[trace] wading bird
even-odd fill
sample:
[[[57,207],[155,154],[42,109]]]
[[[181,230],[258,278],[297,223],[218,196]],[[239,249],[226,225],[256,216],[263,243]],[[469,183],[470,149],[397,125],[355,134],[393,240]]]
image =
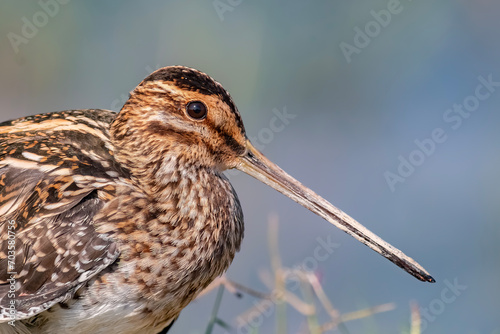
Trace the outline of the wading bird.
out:
[[[349,216],[298,182],[256,150],[247,138],[240,114],[227,91],[209,76],[192,68],[173,66],[156,70],[137,86],[119,113],[97,109],[64,111],[21,118],[0,124],[0,333],[166,333],[180,313],[205,287],[228,268],[240,245],[243,235],[243,215],[237,195],[222,171],[236,168],[271,186],[360,241],[422,281],[434,282],[433,278],[416,262],[365,228]]]

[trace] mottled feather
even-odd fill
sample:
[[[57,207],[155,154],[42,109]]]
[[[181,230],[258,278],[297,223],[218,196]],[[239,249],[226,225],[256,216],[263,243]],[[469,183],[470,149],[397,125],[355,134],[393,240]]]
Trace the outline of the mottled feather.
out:
[[[85,129],[89,124],[93,127],[101,125],[102,134],[107,134],[106,124],[114,118],[114,114],[100,110],[83,110],[62,112],[26,118],[0,124],[0,211],[2,215],[0,222],[0,268],[10,268],[0,271],[0,307],[8,308],[10,299],[16,300],[17,317],[25,318],[36,314],[67,298],[81,285],[115,260],[119,254],[116,244],[105,235],[97,233],[93,225],[93,216],[103,207],[103,199],[110,195],[108,191],[125,174],[114,161],[103,140]],[[15,298],[8,297],[10,277],[15,278],[18,287]],[[11,227],[11,238],[16,243],[9,250],[9,231]],[[76,131],[71,129],[72,124],[80,127]]]

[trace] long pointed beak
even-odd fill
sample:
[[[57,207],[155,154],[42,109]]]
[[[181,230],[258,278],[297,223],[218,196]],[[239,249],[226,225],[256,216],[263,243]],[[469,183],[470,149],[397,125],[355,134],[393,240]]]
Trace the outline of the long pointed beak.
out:
[[[430,282],[435,282],[432,276],[421,266],[417,262],[370,231],[347,214],[340,210],[289,175],[279,167],[268,159],[261,153],[247,140],[247,153],[241,157],[239,163],[236,168],[250,175],[277,190],[337,227],[383,256],[421,281]]]

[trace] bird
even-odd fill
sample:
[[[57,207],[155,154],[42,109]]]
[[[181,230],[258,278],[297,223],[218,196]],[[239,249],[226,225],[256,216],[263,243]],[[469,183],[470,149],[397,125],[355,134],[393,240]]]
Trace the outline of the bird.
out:
[[[247,137],[241,115],[231,97],[222,85],[203,72],[185,66],[169,66],[154,71],[135,88],[119,112],[100,109],[70,110],[34,115],[0,123],[0,333],[167,333],[183,309],[216,278],[227,270],[240,246],[244,235],[243,212],[236,193],[224,172],[229,169],[240,170],[277,190],[368,246],[421,281],[434,282],[433,278],[423,267],[289,175],[255,148]]]

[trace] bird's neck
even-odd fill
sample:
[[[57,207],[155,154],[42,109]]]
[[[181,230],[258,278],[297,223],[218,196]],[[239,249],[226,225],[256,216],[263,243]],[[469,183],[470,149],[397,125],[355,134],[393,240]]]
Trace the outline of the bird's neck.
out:
[[[175,154],[171,155],[167,154],[160,160],[132,173],[132,179],[146,196],[148,219],[155,218],[159,224],[168,228],[168,234],[175,234],[176,240],[187,240],[200,246],[213,247],[214,252],[228,252],[232,257],[239,247],[243,231],[243,219],[239,200],[230,182],[221,172],[194,164],[189,164]],[[207,252],[207,256],[211,257],[214,255]],[[146,219],[144,223],[151,224]]]
[[[147,125],[131,127],[129,123],[133,121],[128,113],[121,112],[115,120],[110,131],[112,144],[116,148],[113,153],[117,162],[128,169],[132,186],[121,189],[113,203],[109,203],[102,211],[104,216],[98,230],[118,239],[122,263],[134,263],[121,269],[131,286],[135,283],[154,281],[154,285],[149,286],[140,294],[152,303],[151,308],[161,311],[162,316],[169,316],[165,310],[179,311],[214,279],[228,268],[243,239],[243,215],[236,193],[223,174],[202,161],[190,147],[174,140],[168,140],[129,129],[147,129]],[[120,229],[128,232],[119,234]]]
[[[128,281],[146,282],[153,280],[157,283],[142,294],[153,303],[151,307],[160,310],[173,307],[172,302],[182,296],[182,303],[187,304],[213,280],[228,268],[235,254],[239,249],[243,234],[243,220],[242,211],[236,193],[227,179],[221,174],[211,169],[182,164],[182,160],[164,158],[161,165],[150,169],[146,174],[132,174],[132,179],[138,190],[123,189],[123,193],[118,193],[114,203],[109,203],[110,213],[109,218],[103,219],[109,225],[98,228],[99,232],[108,232],[111,237],[120,238],[119,243],[122,263],[136,263],[131,267],[123,268]],[[126,234],[114,233],[120,230],[127,230]],[[108,211],[105,207],[102,212]]]

